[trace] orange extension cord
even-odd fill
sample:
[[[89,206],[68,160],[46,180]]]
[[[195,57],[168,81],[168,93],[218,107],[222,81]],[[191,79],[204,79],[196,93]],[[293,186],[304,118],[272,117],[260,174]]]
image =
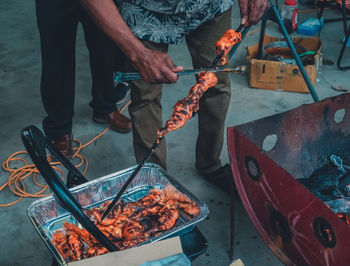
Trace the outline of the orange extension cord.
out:
[[[39,183],[37,179],[39,172],[34,164],[30,164],[23,158],[17,156],[23,156],[28,153],[25,151],[18,151],[13,154],[2,164],[2,168],[6,171],[10,173],[10,177],[8,179],[4,184],[0,186],[0,192],[4,190],[7,186],[12,193],[19,197],[15,201],[8,203],[4,204],[0,204],[0,207],[6,207],[11,206],[17,203],[22,199],[26,197],[31,197],[38,198],[48,196],[51,194],[43,194],[48,187],[48,185],[44,185]],[[74,167],[83,167],[83,175],[85,175],[87,171],[88,167],[88,160],[82,155],[80,153],[81,150],[99,138],[111,129],[108,127],[88,142],[83,145],[79,140],[72,140],[79,146],[73,149],[74,153],[71,159],[76,158],[80,160]],[[32,175],[33,183],[41,190],[35,193],[30,193],[26,191],[24,180]],[[49,154],[48,156],[48,160],[55,171],[56,170],[61,176],[62,180],[64,180],[65,175],[62,169],[59,168],[60,162],[54,162]],[[10,164],[15,161],[20,162],[25,165],[18,168],[11,168]],[[128,101],[119,112],[122,113],[132,101]]]

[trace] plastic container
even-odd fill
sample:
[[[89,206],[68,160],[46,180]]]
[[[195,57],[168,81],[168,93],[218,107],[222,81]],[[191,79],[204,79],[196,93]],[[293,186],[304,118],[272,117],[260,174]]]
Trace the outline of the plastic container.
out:
[[[287,31],[290,34],[294,32],[297,28],[298,24],[297,19],[298,21],[298,10],[297,1],[295,0],[285,0],[281,10],[281,17],[283,21]]]
[[[308,18],[298,26],[297,32],[300,34],[303,34],[312,36],[319,32],[322,27],[324,23],[324,19],[322,17],[321,19],[315,18]]]

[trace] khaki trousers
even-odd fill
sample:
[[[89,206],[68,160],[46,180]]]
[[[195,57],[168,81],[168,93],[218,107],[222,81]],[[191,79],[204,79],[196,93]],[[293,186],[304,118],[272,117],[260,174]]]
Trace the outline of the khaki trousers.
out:
[[[225,127],[225,121],[230,99],[230,84],[227,73],[218,73],[217,76],[219,80],[218,84],[207,91],[200,100],[200,105],[198,113],[198,135],[196,145],[196,160],[195,165],[198,170],[203,174],[209,173],[221,167],[220,156],[222,150]],[[132,102],[129,107],[129,111],[133,124],[133,142],[134,150],[137,162],[142,160],[156,139],[156,130],[163,127],[161,102],[162,90],[162,85],[150,85],[141,80],[132,82],[131,97]],[[221,15],[205,23],[195,30],[186,36],[186,42],[191,55],[194,68],[204,67],[208,67],[213,60],[217,55],[215,47],[216,41],[223,35],[225,31],[231,27],[231,9]],[[166,169],[166,143],[164,139],[149,161],[159,164]],[[141,40],[146,47],[153,50],[157,50],[167,52],[168,48],[168,44],[162,44]],[[128,71],[136,71],[129,62],[128,65]]]

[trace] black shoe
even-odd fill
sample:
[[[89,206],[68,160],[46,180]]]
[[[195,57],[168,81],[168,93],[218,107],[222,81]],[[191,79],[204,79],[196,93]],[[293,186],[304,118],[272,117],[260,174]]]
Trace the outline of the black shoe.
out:
[[[230,187],[234,185],[234,181],[231,169],[229,164],[227,164],[222,167],[218,169],[211,173],[203,175],[204,179],[216,186],[227,193],[230,194]],[[234,191],[236,191],[235,187],[234,186]]]

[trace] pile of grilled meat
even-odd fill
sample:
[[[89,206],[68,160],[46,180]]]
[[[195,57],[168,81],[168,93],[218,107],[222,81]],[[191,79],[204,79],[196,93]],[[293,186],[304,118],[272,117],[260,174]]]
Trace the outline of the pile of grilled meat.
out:
[[[173,228],[179,216],[179,211],[189,219],[198,216],[200,212],[200,208],[185,195],[181,193],[170,185],[162,189],[152,189],[148,195],[135,202],[124,202],[118,203],[107,217],[101,222],[101,218],[105,210],[110,202],[106,202],[99,207],[91,208],[85,212],[89,217],[104,234],[121,250],[135,246],[163,232]],[[66,222],[63,225],[63,230],[59,230],[54,233],[52,238],[52,242],[65,260],[70,262],[86,258],[100,255],[108,252],[86,229],[82,229],[73,224]]]

